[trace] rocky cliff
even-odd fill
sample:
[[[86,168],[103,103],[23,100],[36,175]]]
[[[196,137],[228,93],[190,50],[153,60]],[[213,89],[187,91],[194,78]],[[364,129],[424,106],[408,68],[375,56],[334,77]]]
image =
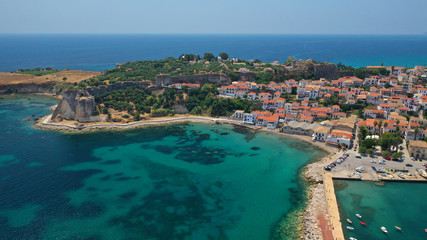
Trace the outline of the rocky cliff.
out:
[[[54,82],[49,82],[45,83],[26,83],[10,84],[0,85],[0,94],[7,94],[14,93],[21,94],[42,93],[55,93],[56,88],[55,90],[54,88],[55,84]]]
[[[129,87],[145,88],[150,84],[147,82],[119,82],[106,86],[88,87],[84,90],[78,90],[76,89],[64,91],[62,94],[62,99],[54,111],[51,119],[55,121],[61,121],[62,119],[71,120],[75,120],[79,122],[83,122],[100,121],[102,120],[100,116],[92,116],[96,108],[96,104],[94,96],[117,90],[125,89]]]
[[[62,93],[62,99],[56,108],[52,116],[52,120],[56,121],[60,121],[63,119],[72,120],[76,120],[80,122],[87,122],[96,120],[92,115],[95,109],[96,103],[95,105],[95,100],[94,96],[90,95],[88,91],[83,90],[69,90]]]

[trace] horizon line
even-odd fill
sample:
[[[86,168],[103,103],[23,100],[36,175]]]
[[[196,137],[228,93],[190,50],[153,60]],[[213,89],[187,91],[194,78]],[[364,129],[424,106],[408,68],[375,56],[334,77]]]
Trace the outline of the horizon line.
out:
[[[404,35],[408,36],[413,35],[421,35],[419,36],[426,35],[427,37],[427,32],[423,33],[0,33],[0,35],[349,35],[353,36],[368,35],[375,35],[379,36],[390,35]]]

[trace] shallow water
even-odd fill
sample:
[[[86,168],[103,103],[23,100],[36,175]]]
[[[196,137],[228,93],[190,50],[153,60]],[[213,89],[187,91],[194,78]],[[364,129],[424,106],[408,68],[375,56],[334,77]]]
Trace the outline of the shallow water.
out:
[[[297,176],[299,169],[309,161],[323,154],[308,144],[265,133],[252,133],[246,129],[220,125],[186,124],[121,131],[107,131],[94,133],[66,134],[32,129],[33,121],[23,120],[28,117],[46,115],[48,107],[55,104],[57,100],[41,96],[20,96],[16,97],[4,97],[0,101],[0,197],[0,239],[268,239],[272,237],[272,231],[281,222],[286,221],[285,215],[303,202],[301,197],[303,190]]]
[[[343,230],[347,240],[350,236],[359,239],[379,239],[408,240],[427,239],[427,234],[424,230],[427,226],[427,215],[425,214],[426,206],[425,199],[427,188],[427,184],[421,183],[408,183],[386,182],[384,186],[380,186],[371,182],[351,181],[344,181],[340,180],[334,182],[338,204],[343,225]],[[349,230],[344,227],[349,226],[346,221],[347,217],[353,221],[354,231]],[[362,226],[355,215],[357,213],[361,214],[363,222],[367,223],[366,227]],[[381,226],[387,227],[388,235],[384,234],[380,229]],[[398,226],[402,228],[403,232],[397,231],[394,226]]]

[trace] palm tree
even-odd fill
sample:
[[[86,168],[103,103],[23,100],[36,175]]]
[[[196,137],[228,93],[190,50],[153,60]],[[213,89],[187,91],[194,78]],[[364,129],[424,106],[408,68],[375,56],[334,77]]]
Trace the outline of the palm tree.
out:
[[[376,121],[374,121],[374,134],[376,134],[376,130],[378,125],[378,122]]]
[[[381,128],[383,124],[383,123],[381,120],[378,124],[379,132],[380,136],[382,133]]]
[[[388,127],[388,123],[386,121],[384,124],[384,129]]]

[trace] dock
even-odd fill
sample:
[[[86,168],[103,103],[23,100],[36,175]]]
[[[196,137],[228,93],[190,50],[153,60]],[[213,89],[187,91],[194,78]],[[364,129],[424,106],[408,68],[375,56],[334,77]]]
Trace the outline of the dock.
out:
[[[345,240],[342,228],[342,226],[339,212],[338,205],[335,193],[332,174],[330,173],[325,173],[324,176],[324,182],[325,194],[327,202],[328,209],[328,214],[330,218],[330,223],[332,226],[332,233],[334,237],[334,239],[339,240]]]

